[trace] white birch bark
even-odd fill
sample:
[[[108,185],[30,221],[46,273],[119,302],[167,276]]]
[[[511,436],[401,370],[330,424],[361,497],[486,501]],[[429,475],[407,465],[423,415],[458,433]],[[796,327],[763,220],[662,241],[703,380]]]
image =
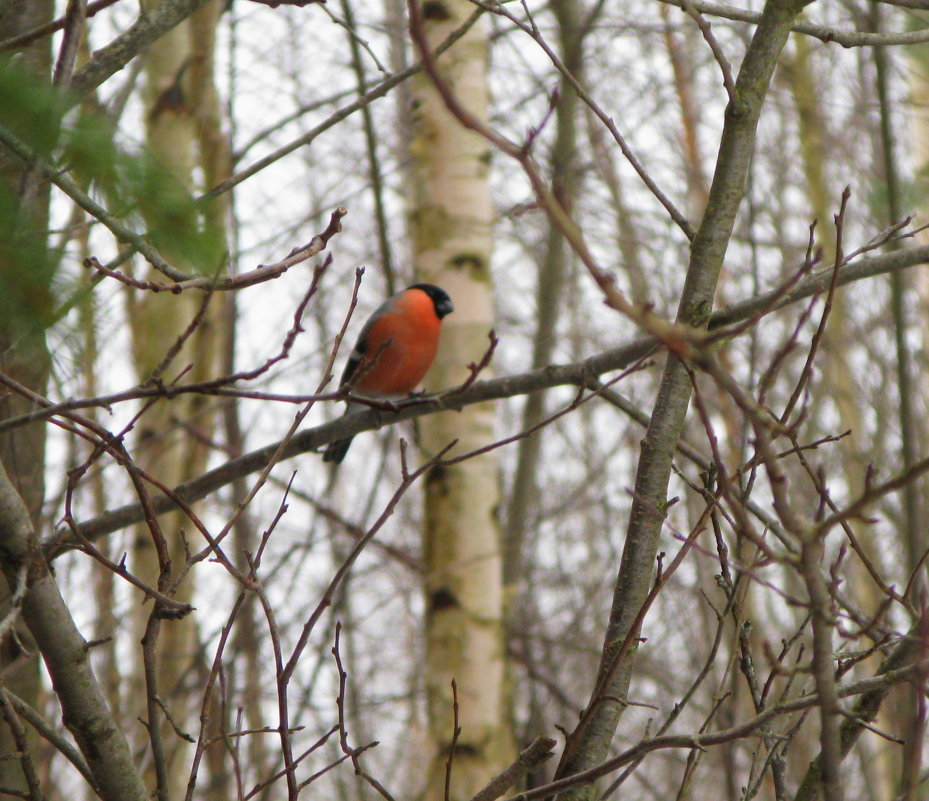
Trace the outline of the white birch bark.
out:
[[[426,521],[427,661],[425,672],[429,711],[429,730],[433,752],[426,788],[428,798],[442,798],[446,762],[453,732],[452,679],[457,683],[460,734],[454,760],[450,799],[467,799],[507,763],[513,750],[505,716],[505,662],[503,628],[502,554],[498,521],[499,487],[496,455],[489,453],[453,466],[434,468],[426,477]],[[493,211],[488,178],[490,155],[486,142],[464,128],[450,115],[427,77],[420,75],[414,87],[413,140],[414,199],[410,210],[416,278],[441,285],[451,295],[456,311],[444,320],[439,354],[426,382],[429,390],[455,386],[468,376],[467,364],[479,362],[488,345],[488,333],[493,323],[493,297],[490,271]],[[465,107],[486,120],[488,103],[486,30],[478,24],[437,61],[442,76]],[[494,406],[486,404],[430,417],[421,425],[421,443],[426,459],[453,440],[459,440],[452,453],[462,453],[494,441]],[[423,4],[425,33],[433,48],[468,18],[474,7],[465,0],[447,0]]]

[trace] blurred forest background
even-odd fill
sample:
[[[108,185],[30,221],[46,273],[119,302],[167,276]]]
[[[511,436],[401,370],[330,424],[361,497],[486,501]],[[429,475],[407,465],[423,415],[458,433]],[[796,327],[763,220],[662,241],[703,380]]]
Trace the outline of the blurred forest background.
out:
[[[0,563],[6,583],[0,608],[0,798],[59,799],[474,799],[929,799],[927,748],[929,461],[929,247],[922,227],[929,224],[929,0],[746,0],[734,6],[701,0],[327,0],[0,0]],[[443,285],[455,303],[424,396],[343,419],[336,378],[363,321],[385,297],[418,280]],[[360,435],[337,472],[320,461],[321,446],[352,432]]]

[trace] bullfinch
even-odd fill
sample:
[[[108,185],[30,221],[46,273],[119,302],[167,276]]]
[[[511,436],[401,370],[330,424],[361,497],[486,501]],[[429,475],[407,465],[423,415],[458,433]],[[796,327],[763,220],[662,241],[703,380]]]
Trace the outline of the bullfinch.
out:
[[[349,357],[340,381],[340,390],[375,399],[399,399],[411,393],[421,382],[433,361],[436,353],[442,319],[454,310],[450,297],[444,290],[432,284],[418,282],[387,299],[367,320]],[[323,461],[339,463],[343,460],[352,440],[348,437],[329,444],[324,453]],[[361,404],[349,402],[346,414],[360,408]]]

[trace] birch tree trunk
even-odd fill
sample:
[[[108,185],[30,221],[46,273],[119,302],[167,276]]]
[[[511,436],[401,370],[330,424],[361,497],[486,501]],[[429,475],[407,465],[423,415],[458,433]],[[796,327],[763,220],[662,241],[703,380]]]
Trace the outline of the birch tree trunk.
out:
[[[184,194],[193,190],[195,170],[201,169],[207,182],[228,170],[228,148],[219,133],[219,108],[212,82],[213,36],[222,6],[214,0],[157,41],[145,54],[146,91],[144,96],[147,144],[152,155],[171,177],[163,191],[175,192],[181,209]],[[137,463],[172,487],[204,471],[215,415],[209,399],[192,395],[158,403],[140,420]],[[129,297],[134,363],[140,380],[147,380],[163,361],[169,347],[183,334],[198,312],[203,299],[195,294],[152,293]],[[140,607],[134,623],[138,638],[158,636],[157,657],[158,695],[165,700],[175,720],[183,727],[196,703],[182,691],[181,678],[199,656],[194,618],[161,622],[157,636],[149,625],[150,606]],[[212,297],[202,321],[165,371],[163,378],[167,383],[190,364],[186,380],[201,381],[214,376],[219,368],[222,298]],[[160,720],[164,739],[171,798],[182,797],[186,784],[185,757],[189,749],[165,720]],[[159,246],[175,267],[191,274],[219,270],[223,256],[221,248],[192,254],[173,247],[167,237]],[[133,552],[134,571],[146,582],[157,587],[165,565],[160,565],[151,535],[145,527],[137,529]],[[171,565],[176,569],[186,561],[182,532],[192,529],[178,512],[163,516],[160,522],[170,549]],[[205,235],[222,244],[225,216],[222,207],[208,207],[203,220]],[[146,685],[141,663],[135,671],[133,697],[143,699],[156,689]],[[181,586],[176,598],[190,602],[195,581],[192,573]],[[158,5],[157,0],[149,0],[143,5],[147,11]],[[180,225],[195,225],[196,221],[182,217]],[[146,783],[155,784],[154,777],[148,775]]]
[[[441,798],[453,732],[452,680],[457,684],[459,736],[457,740],[451,784],[451,801],[469,798],[508,762],[513,750],[506,714],[501,540],[498,520],[499,488],[496,456],[491,452],[456,465],[433,468],[426,478],[424,549],[426,564],[426,681],[432,758],[428,772],[426,798]],[[492,208],[488,178],[490,154],[486,142],[460,126],[447,110],[428,78],[420,74],[413,88],[414,99],[412,152],[415,176],[411,220],[416,278],[438,284],[450,293],[456,309],[444,322],[439,354],[426,382],[428,390],[454,386],[468,376],[467,364],[479,362],[487,347],[493,314],[490,262],[492,251]],[[477,24],[437,62],[442,77],[466,108],[486,120],[488,100],[486,72],[487,38],[483,27]],[[452,453],[464,453],[494,441],[494,408],[486,403],[462,412],[434,415],[421,425],[421,444],[426,458],[454,440],[459,441]],[[425,34],[433,48],[470,16],[474,7],[465,0],[442,0],[422,4]]]

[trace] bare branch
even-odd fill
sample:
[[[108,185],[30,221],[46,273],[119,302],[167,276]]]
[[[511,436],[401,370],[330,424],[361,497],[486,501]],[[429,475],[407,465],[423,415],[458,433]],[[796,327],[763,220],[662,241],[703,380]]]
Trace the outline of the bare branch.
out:
[[[586,386],[591,379],[606,372],[623,369],[654,350],[658,346],[654,338],[642,338],[574,364],[554,365],[517,375],[477,382],[464,393],[449,399],[419,398],[397,404],[388,421],[382,412],[373,410],[350,415],[297,433],[282,451],[280,458],[285,459],[316,449],[337,439],[382,427],[387,422],[393,423],[448,409],[457,409],[473,403],[504,398],[564,385]],[[176,496],[189,503],[202,498],[237,478],[263,469],[281,444],[274,443],[230,461],[175,489]],[[885,255],[861,260],[841,270],[839,284],[926,262],[929,258],[929,246],[923,246]],[[134,503],[111,511],[80,524],[81,531],[91,540],[141,520],[141,508]],[[710,330],[745,318],[765,308],[772,296],[779,297],[776,290],[721,310],[712,317]],[[776,309],[827,290],[832,278],[830,269],[803,282],[777,304]],[[160,513],[175,507],[173,501],[163,495],[153,499],[154,509]],[[913,476],[905,475],[890,480],[881,494],[893,491]],[[862,499],[859,507],[847,511],[846,516],[855,514],[880,494]],[[66,532],[62,532],[47,546],[53,550],[60,547]],[[19,424],[37,419],[31,414],[17,419]],[[929,469],[929,465],[923,465],[914,475]],[[834,525],[838,520],[826,520],[822,525]],[[1,433],[8,424],[0,424]]]
[[[910,45],[929,41],[929,29],[922,29],[910,32],[884,33],[877,33],[839,29],[810,23],[801,20],[794,23],[791,30],[820,40],[825,43],[836,43],[846,48],[889,45]],[[700,13],[731,20],[758,24],[761,19],[761,13],[733,6],[706,0],[659,0],[682,9],[689,3]],[[915,7],[926,9],[927,5],[921,4]],[[900,5],[906,5],[904,0]]]
[[[148,46],[207,3],[210,0],[164,0],[149,12],[141,14],[135,23],[106,46],[97,50],[89,61],[76,71],[69,86],[72,97],[72,103],[76,103],[125,66]]]

